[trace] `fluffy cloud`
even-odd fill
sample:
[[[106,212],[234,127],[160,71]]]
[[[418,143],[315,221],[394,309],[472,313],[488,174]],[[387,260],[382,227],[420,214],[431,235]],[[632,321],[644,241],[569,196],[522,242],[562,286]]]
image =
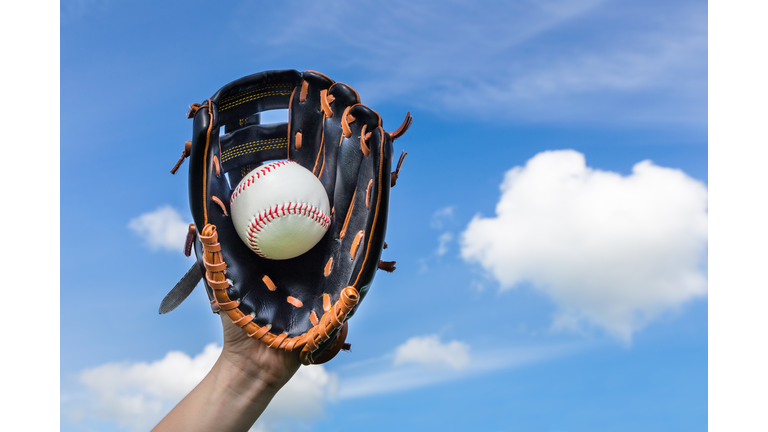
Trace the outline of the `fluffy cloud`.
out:
[[[162,249],[172,251],[182,251],[188,230],[189,222],[185,222],[177,211],[169,206],[163,206],[152,212],[143,214],[133,219],[129,222],[128,227],[141,237],[149,248],[153,250]]]
[[[319,418],[323,415],[325,404],[336,398],[338,383],[336,375],[328,372],[322,365],[314,365],[306,367],[302,367],[274,398],[257,422],[253,430],[260,431],[305,429],[306,425]]]
[[[469,352],[470,348],[468,344],[458,341],[451,341],[447,343],[442,343],[437,335],[428,335],[430,336],[414,337],[409,339],[395,350],[394,365],[400,365],[409,363],[413,363],[425,365],[429,367],[437,367],[448,366],[456,370],[462,369],[469,364],[470,360]]]
[[[539,153],[523,167],[516,167],[507,172],[503,181],[495,218],[475,216],[461,237],[461,254],[465,260],[479,264],[493,276],[504,291],[526,280],[552,298],[560,308],[554,322],[555,327],[578,328],[583,321],[597,324],[619,338],[630,341],[632,333],[665,311],[677,307],[686,301],[707,294],[707,280],[700,267],[707,246],[707,188],[679,170],[656,166],[651,161],[643,161],[635,165],[630,176],[588,168],[583,154],[570,150]]]
[[[148,363],[110,363],[80,372],[79,380],[87,390],[88,396],[63,404],[64,417],[79,422],[96,419],[116,422],[121,428],[132,431],[147,431],[156,424],[187,394],[203,379],[213,366],[221,351],[221,347],[210,343],[202,352],[193,357],[179,351],[170,351],[163,359]],[[336,376],[327,372],[321,365],[301,368],[291,380],[275,397],[252,430],[265,431],[273,430],[277,425],[289,427],[298,422],[309,422],[322,415],[325,402],[336,393]]]
[[[438,237],[439,244],[436,253],[439,256],[441,256],[448,252],[448,245],[453,238],[453,234],[449,232],[445,232]]]

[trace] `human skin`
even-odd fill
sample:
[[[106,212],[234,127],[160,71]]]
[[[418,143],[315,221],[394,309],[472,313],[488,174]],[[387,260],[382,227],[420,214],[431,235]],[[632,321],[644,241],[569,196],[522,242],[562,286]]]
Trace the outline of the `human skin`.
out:
[[[234,325],[226,314],[220,314],[223,327],[223,348],[220,356],[209,373],[185,398],[168,413],[151,432],[161,432],[182,431],[189,432],[245,432],[253,425],[275,395],[289,380],[301,365],[298,353],[268,348],[266,344],[248,337],[244,331]]]

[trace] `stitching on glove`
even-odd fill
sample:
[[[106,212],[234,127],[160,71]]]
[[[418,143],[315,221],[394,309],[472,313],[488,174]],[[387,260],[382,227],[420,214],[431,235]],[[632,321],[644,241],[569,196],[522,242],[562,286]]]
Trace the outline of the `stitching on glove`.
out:
[[[268,344],[270,347],[288,350],[303,348],[300,357],[304,365],[312,363],[311,353],[328,339],[324,336],[329,335],[342,325],[348,314],[360,300],[358,291],[354,287],[350,286],[342,290],[339,300],[330,307],[330,299],[327,293],[323,295],[324,311],[327,303],[328,309],[318,324],[314,326],[304,335],[288,338],[286,334],[276,336],[269,332],[271,325],[259,326],[252,321],[247,323],[242,327],[249,336]],[[245,315],[238,307],[228,308],[234,303],[238,303],[238,300],[231,301],[225,289],[229,286],[224,275],[224,271],[213,271],[206,266],[206,279],[214,292],[214,297],[218,307],[225,311],[233,322],[239,322]],[[204,251],[205,261],[215,265],[224,263],[220,252],[211,252],[212,248],[220,247],[215,225],[207,224],[199,235]]]
[[[287,138],[272,138],[270,139],[253,141],[237,145],[222,152],[222,162],[226,162],[240,156],[265,150],[282,148],[283,147],[287,147]]]
[[[380,157],[378,172],[379,176],[377,186],[377,199],[374,214],[374,218],[369,235],[372,236],[377,226],[380,213],[379,209],[382,197],[382,180],[384,164],[384,157]],[[353,286],[357,286],[359,282],[369,257],[371,244],[370,237],[367,243],[368,249],[366,249],[365,256]],[[379,155],[384,155],[384,148],[385,140],[383,135],[384,131],[381,125],[381,119],[379,118],[380,122],[378,128],[382,138],[380,141]]]
[[[270,96],[281,96],[288,95],[292,92],[292,88],[287,84],[275,84],[271,85],[263,86],[230,96],[225,98],[221,101],[219,111],[221,112],[247,102]],[[280,89],[281,90],[267,91],[263,91],[272,88]]]
[[[354,192],[353,191],[353,196],[349,206],[345,220],[340,233],[339,236],[339,240],[343,239],[346,233],[347,227],[351,217],[352,211],[354,207],[356,192],[356,188]]]
[[[262,280],[266,286],[270,291],[275,291],[276,289],[276,287],[273,281],[266,275],[262,278]]]
[[[389,134],[391,140],[393,141],[404,135],[409,128],[413,120],[411,116],[410,112],[407,112],[406,117],[400,127],[395,131]]]
[[[373,183],[373,179],[370,179],[367,186],[366,193],[366,208],[370,208],[370,204],[371,192]]]
[[[212,194],[211,198],[214,202],[220,206],[225,216],[229,215],[224,204],[219,198],[213,195]]]
[[[327,262],[327,263],[324,268],[324,276],[327,277],[329,276],[332,270],[333,263],[333,259],[331,256]]]
[[[317,315],[315,311],[312,311],[310,314],[309,319],[313,326],[315,326],[319,324],[319,319],[318,321]]]
[[[303,80],[300,95],[299,101],[302,103],[305,102],[307,96],[308,88],[308,82],[305,80]]]
[[[366,141],[369,140],[372,134],[371,132],[366,133],[367,124],[364,124],[361,130],[360,139],[360,144],[361,150],[364,156],[367,157],[370,155],[370,149]]]
[[[339,299],[328,312],[324,313],[319,324],[311,328],[306,334],[306,342],[300,354],[300,358],[303,364],[310,364],[313,360],[311,354],[323,343],[328,340],[330,335],[338,328],[342,326],[348,314],[360,300],[359,292],[352,286],[348,286],[342,290]]]
[[[185,141],[185,147],[183,151],[182,155],[176,164],[172,169],[170,172],[174,175],[186,158],[189,157],[191,150],[192,142],[190,141]]]
[[[283,333],[279,335],[269,344],[270,349],[271,348],[279,348],[281,343],[286,339],[287,335],[288,334]]]
[[[243,327],[249,323],[253,321],[254,317],[252,315],[248,314],[249,315],[245,315],[241,318],[235,321],[233,321],[234,324],[242,328]]]
[[[391,173],[391,186],[389,187],[394,187],[399,176],[399,173],[407,152],[403,151],[402,152],[400,157],[395,171]]]
[[[213,159],[213,163],[215,170],[215,171],[217,178],[220,174],[220,166],[219,161],[216,155],[214,155]]]
[[[317,169],[321,154],[324,154],[324,121],[323,123],[323,130],[321,130],[321,141],[318,150],[315,163],[312,171],[319,179],[319,175],[317,173]],[[324,165],[324,159],[323,161],[323,167]],[[322,167],[321,170],[322,172]]]
[[[334,114],[330,106],[330,105],[335,99],[334,95],[329,95],[327,89],[325,89],[320,91],[321,99],[321,107],[324,113],[327,118],[332,118]]]
[[[274,89],[284,87],[288,84],[282,83],[275,83],[273,84],[267,84],[259,85],[253,88],[231,95],[224,97],[221,102],[223,104],[227,104],[238,99],[240,97],[247,96],[256,92],[270,89]]]
[[[325,293],[323,295],[323,308],[324,312],[328,312],[329,311],[331,307],[331,303],[329,294]]]
[[[288,303],[297,308],[299,308],[303,307],[303,302],[300,300],[292,296],[287,296],[287,299],[286,299]]]
[[[214,118],[211,107],[212,103],[209,98],[200,108],[204,107],[208,110],[209,118],[209,123],[207,128],[205,145],[203,151],[203,166],[207,168],[208,166],[208,154],[210,146],[210,140],[214,122]],[[202,206],[203,212],[203,218],[204,226],[208,224],[207,211],[207,184],[208,180],[207,175],[207,169],[202,172],[202,191],[203,203],[206,204]]]
[[[222,112],[242,104],[263,98],[271,96],[286,96],[291,94],[291,91],[286,90],[265,92],[253,95],[253,96],[237,100],[227,105],[222,105],[218,111]]]
[[[395,265],[397,261],[384,261],[380,260],[378,264],[378,268],[387,272],[391,273],[396,269]]]
[[[361,242],[364,235],[364,230],[363,232],[362,230],[357,233],[350,249],[350,258],[352,261],[355,257],[359,247],[361,246]]]
[[[302,133],[300,132],[296,132],[295,137],[294,144],[295,142],[295,147],[297,150],[301,148],[302,146]]]
[[[355,104],[346,108],[343,114],[341,123],[343,134],[346,138],[350,138],[352,136],[352,132],[349,125],[350,122],[354,122],[356,120],[355,117],[350,114],[350,110],[355,106],[360,104]]]
[[[194,224],[189,224],[188,228],[188,232],[186,237],[184,251],[185,256],[190,257],[194,243],[196,236],[196,228]]]

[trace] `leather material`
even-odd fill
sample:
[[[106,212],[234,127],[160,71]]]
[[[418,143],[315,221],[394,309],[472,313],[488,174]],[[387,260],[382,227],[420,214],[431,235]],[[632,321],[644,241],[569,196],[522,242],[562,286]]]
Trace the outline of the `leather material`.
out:
[[[164,314],[172,311],[173,310],[184,301],[199,283],[203,276],[198,263],[194,263],[182,278],[166,296],[162,301],[159,310],[159,314]]]
[[[342,290],[351,285],[365,298],[375,274],[384,242],[388,215],[393,147],[391,135],[385,132],[379,114],[360,103],[357,93],[349,86],[334,82],[320,73],[309,71],[302,73],[289,70],[263,72],[242,78],[223,87],[194,113],[189,179],[190,207],[198,233],[209,223],[216,227],[227,278],[232,285],[225,292],[243,314],[254,316],[253,324],[270,327],[269,332],[275,335],[286,334],[289,338],[305,334],[314,326],[309,315],[322,316],[325,312],[323,294],[328,294],[332,304],[338,301]],[[243,243],[234,229],[228,207],[232,191],[242,177],[257,166],[278,158],[295,161],[315,174],[323,185],[332,209],[331,224],[323,238],[305,254],[288,260],[270,260],[258,256]],[[259,111],[289,108],[289,122],[268,127],[258,126]],[[200,268],[205,268],[199,237],[194,247]],[[335,342],[336,329],[315,354]],[[210,299],[214,299],[213,292],[204,276],[204,282]],[[222,209],[212,197],[218,198],[228,208]],[[270,144],[263,145],[247,143],[270,140]],[[286,299],[290,297],[299,300],[301,307]],[[222,161],[218,175],[214,160]],[[333,113],[329,117],[323,106],[324,102]],[[264,282],[265,275],[274,284],[273,288]],[[351,317],[359,306],[359,301],[347,317]]]

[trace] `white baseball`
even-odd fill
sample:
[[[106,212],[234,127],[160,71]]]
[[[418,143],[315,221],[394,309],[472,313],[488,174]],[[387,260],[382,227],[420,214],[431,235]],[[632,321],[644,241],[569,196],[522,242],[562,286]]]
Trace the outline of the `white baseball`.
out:
[[[330,225],[328,197],[322,184],[312,173],[294,161],[277,161],[258,167],[246,175],[233,191],[230,201],[230,206],[233,224],[240,238],[255,252],[261,257],[278,260],[294,258],[307,252],[321,240]]]

